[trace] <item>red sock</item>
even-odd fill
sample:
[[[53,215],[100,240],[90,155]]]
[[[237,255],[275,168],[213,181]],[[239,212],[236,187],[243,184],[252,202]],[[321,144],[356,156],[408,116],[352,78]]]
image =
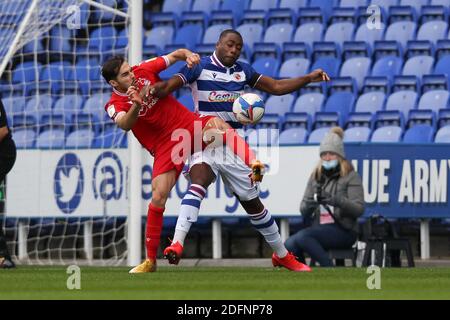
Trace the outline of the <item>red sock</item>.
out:
[[[147,258],[155,260],[160,241],[161,230],[163,223],[163,213],[166,208],[159,208],[154,206],[150,202],[148,209],[146,231],[146,241],[145,241],[147,253]]]
[[[248,167],[256,157],[253,151],[242,137],[233,129],[227,129],[223,135],[223,139],[224,143],[240,158],[244,161]]]

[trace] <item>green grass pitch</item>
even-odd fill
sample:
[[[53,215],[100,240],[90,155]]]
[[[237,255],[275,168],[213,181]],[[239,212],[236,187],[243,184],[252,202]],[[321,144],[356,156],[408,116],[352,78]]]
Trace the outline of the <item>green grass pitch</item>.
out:
[[[312,273],[296,273],[274,268],[238,267],[160,267],[156,273],[129,275],[128,268],[118,267],[81,267],[81,290],[68,290],[66,284],[69,276],[66,272],[66,267],[46,267],[20,266],[14,270],[0,270],[0,299],[138,299],[179,300],[190,299],[195,300],[222,299],[226,300],[255,299],[269,300],[330,299],[450,299],[450,268],[421,268],[381,269],[381,289],[368,290],[366,282],[369,276],[364,268],[315,268]]]

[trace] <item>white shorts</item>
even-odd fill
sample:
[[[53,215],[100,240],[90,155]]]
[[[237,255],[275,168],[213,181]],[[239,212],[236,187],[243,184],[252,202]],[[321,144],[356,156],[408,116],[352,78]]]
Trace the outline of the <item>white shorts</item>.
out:
[[[216,177],[220,174],[224,184],[227,187],[243,201],[248,201],[258,197],[260,192],[259,183],[252,182],[250,178],[251,170],[246,164],[231,151],[229,147],[223,146],[224,147],[207,148],[202,152],[198,152],[191,155],[188,162],[189,166],[189,171],[195,164],[206,163],[210,166]]]

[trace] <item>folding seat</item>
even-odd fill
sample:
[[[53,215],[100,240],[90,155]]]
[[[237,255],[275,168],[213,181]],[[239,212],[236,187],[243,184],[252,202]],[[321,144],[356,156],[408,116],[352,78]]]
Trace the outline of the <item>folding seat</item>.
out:
[[[410,21],[414,22],[417,21],[417,14],[414,8],[410,6],[394,6],[389,8],[388,15],[389,16],[388,21],[389,24],[392,24],[396,22],[403,21]]]
[[[232,25],[221,24],[217,24],[219,25],[212,25],[206,29],[206,30],[203,36],[203,40],[202,43],[205,44],[213,44],[217,43],[218,40],[221,32],[227,29],[232,29]]]
[[[263,42],[268,43],[274,43],[278,44],[280,49],[284,42],[290,42],[292,38],[293,28],[292,24],[281,23],[280,24],[276,24],[271,26],[266,29],[265,34],[263,40]]]
[[[310,56],[311,56],[309,48],[307,44],[303,42],[285,42],[282,47],[282,60],[284,61],[288,60],[292,58],[304,58],[310,60]]]
[[[387,13],[390,7],[398,4],[398,0],[371,0],[370,3],[372,5],[376,5],[380,7]]]
[[[416,40],[412,40],[407,42],[406,54],[406,58],[408,59],[415,56],[434,56],[434,50],[433,46],[431,42],[427,40],[422,40],[420,41]]]
[[[283,78],[290,78],[297,77],[301,75],[304,75],[308,73],[310,64],[310,60],[303,58],[294,58],[284,61],[280,68],[278,77]]]
[[[278,8],[289,8],[295,11],[296,12],[301,8],[306,6],[308,2],[308,0],[280,0]]]
[[[38,95],[40,96],[35,96],[29,100],[28,101],[25,107],[24,112],[25,114],[34,115],[38,114],[39,112],[52,111],[53,105],[53,97],[50,95]]]
[[[366,57],[354,57],[356,58],[351,58],[345,61],[342,66],[340,73],[340,77],[352,76],[356,81],[357,86],[358,90],[362,88],[364,79],[370,72],[371,63],[371,59]]]
[[[450,75],[450,55],[447,55],[440,58],[439,59],[436,64],[434,70],[433,74],[443,74],[447,76],[448,78]]]
[[[292,94],[288,94],[284,95],[278,96],[273,95],[269,97],[265,103],[265,114],[277,114],[282,116],[286,113],[291,111],[292,106],[294,102],[295,96]]]
[[[267,43],[261,42],[255,42],[253,45],[252,58],[253,62],[261,58],[267,58],[269,57],[274,58],[278,60],[281,60],[281,51],[279,46],[275,43],[271,42]]]
[[[348,116],[347,120],[344,127],[346,128],[359,127],[364,127],[371,128],[372,126],[373,113],[371,112],[350,112]]]
[[[350,77],[335,77],[329,82],[327,86],[328,88],[328,95],[331,95],[337,92],[350,92],[356,95],[358,91],[356,85],[354,78]]]
[[[374,76],[376,77],[370,76],[372,77],[366,77],[364,83],[362,90],[362,93],[365,93],[375,91],[380,91],[384,93],[384,94],[388,94],[390,91],[390,84],[388,78],[383,76],[378,77]]]
[[[5,108],[5,111],[8,116],[11,116],[15,114],[19,114],[22,113],[25,108],[27,102],[25,97],[22,96],[18,97],[10,96],[12,97],[3,98],[2,101]]]
[[[90,129],[77,129],[67,135],[65,146],[67,148],[89,148],[91,147],[94,140],[94,135],[95,137],[94,131]]]
[[[437,128],[440,128],[444,126],[450,125],[450,108],[445,108],[447,109],[441,109],[438,111],[437,118]]]
[[[169,26],[173,28],[175,30],[178,28],[179,24],[179,19],[174,13],[170,12],[149,12],[145,18],[146,22],[146,26],[147,24],[149,29],[160,26]],[[149,11],[144,11],[144,15],[145,13]]]
[[[228,25],[232,28],[233,28],[238,25],[238,20],[237,16],[235,16],[231,10],[224,10],[226,11],[220,10],[216,10],[218,11],[212,11],[209,18],[209,22],[210,26],[219,25]]]
[[[450,125],[446,125],[438,130],[435,136],[434,142],[437,143],[450,143]]]
[[[50,51],[59,53],[62,52],[71,53],[73,49],[69,39],[71,39],[73,35],[73,31],[67,28],[60,25],[57,25],[51,29],[49,33],[50,36],[49,39],[50,40],[49,45]]]
[[[310,22],[312,23],[306,23],[299,26],[296,31],[294,35],[293,40],[295,42],[303,42],[309,45],[310,48],[312,48],[314,42],[318,42],[322,41],[322,37],[324,29],[322,23]]]
[[[198,44],[195,50],[201,57],[208,56],[212,55],[215,50],[215,44]],[[245,42],[245,39],[244,40]]]
[[[448,23],[444,21],[428,21],[421,26],[417,34],[417,40],[427,40],[432,42],[435,43],[440,39],[444,39],[446,37],[448,30]]]
[[[442,74],[437,74],[439,75],[424,75],[422,79],[421,90],[424,93],[428,91],[435,90],[448,90],[449,86],[448,85],[448,80],[447,76]]]
[[[189,25],[200,25],[204,30],[208,25],[209,20],[208,22],[209,17],[203,12],[195,11],[191,11],[193,12],[184,12],[181,14],[179,27],[181,27]]]
[[[332,78],[337,76],[340,66],[341,62],[339,59],[332,57],[321,57],[316,60],[311,68],[311,70],[319,69],[320,68],[327,72],[328,75]]]
[[[177,15],[177,17],[180,17],[183,11],[189,11],[191,7],[191,0],[164,0],[162,8],[162,12],[166,12],[173,13]]]
[[[304,95],[302,94],[313,93],[319,93],[325,96],[326,96],[326,89],[325,84],[324,82],[316,83],[311,83],[299,89],[299,94]]]
[[[36,138],[36,131],[32,129],[17,129],[13,131],[14,139],[15,144],[18,149],[27,149],[32,148],[35,146]]]
[[[376,61],[372,69],[371,76],[380,77],[387,77],[391,79],[395,76],[399,74],[400,74],[402,68],[403,62],[403,61],[400,57],[390,56],[386,56]]]
[[[247,0],[223,0],[220,7],[220,10],[231,10],[233,14],[237,19],[239,21],[241,17],[243,12],[249,7],[249,1]]]
[[[400,0],[400,6],[410,6],[414,8],[417,14],[418,15],[419,15],[421,11],[421,7],[427,5],[429,1],[430,0]]]
[[[267,14],[267,25],[270,26],[277,24],[283,23],[290,24],[295,27],[297,23],[297,17],[296,12],[291,9],[285,8],[280,8],[278,9],[270,9]]]
[[[367,0],[341,0],[340,4],[338,5],[342,8],[351,7],[349,8],[354,8],[358,7],[367,6],[368,2]]]
[[[329,24],[331,25],[337,23],[344,22],[348,22],[354,24],[356,21],[356,13],[354,8],[352,7],[341,7],[343,6],[339,7],[333,8],[332,14],[329,20]]]
[[[248,136],[248,144],[251,146],[268,146],[277,145],[279,140],[279,135],[278,130],[261,128],[262,129],[258,129],[252,130]]]
[[[310,0],[309,7],[320,7],[320,8],[325,19],[325,21],[329,21],[328,20],[331,15],[332,8],[336,7],[338,5],[338,1],[336,0]]]
[[[322,127],[320,128],[314,129],[310,134],[308,138],[308,143],[311,144],[319,144],[324,138],[329,131],[330,129],[330,127]]]
[[[38,62],[39,63],[35,63],[30,61],[26,61],[17,65],[16,66],[12,72],[12,81],[14,84],[23,82],[24,83],[29,83],[34,82],[37,80],[36,75],[36,70],[40,73],[42,68],[42,64]]]
[[[418,108],[419,109],[430,109],[435,111],[436,113],[440,109],[448,108],[449,104],[449,102],[450,92],[446,90],[434,90],[426,92],[422,95],[419,101]]]
[[[177,100],[188,109],[193,112],[195,108],[193,99],[191,94],[187,94],[178,98]]]
[[[403,55],[403,50],[400,44],[396,41],[375,41],[374,46],[374,55],[375,61],[376,61],[383,57],[391,56],[402,57]]]
[[[406,128],[411,128],[418,125],[427,125],[436,128],[436,118],[435,113],[433,110],[429,109],[425,109],[421,110],[410,110],[408,118],[406,122]]]
[[[392,92],[404,91],[408,91],[408,90],[416,92],[420,95],[420,79],[419,79],[415,76],[395,76],[393,82],[392,86],[391,88]]]
[[[326,18],[322,15],[322,11],[320,8],[316,7],[305,7],[299,9],[297,17],[297,25],[302,26],[300,25],[311,23],[316,23],[323,24],[327,22]]]
[[[249,8],[251,10],[266,10],[272,9],[277,7],[277,0],[252,0]]]
[[[424,124],[420,124],[422,125],[416,125],[406,130],[403,138],[403,142],[406,143],[429,143],[433,142],[434,130],[432,126]]]
[[[100,27],[94,30],[90,33],[89,40],[88,49],[92,52],[98,52],[102,54],[109,53],[112,49],[117,37],[117,32],[115,28],[110,26]]]
[[[284,121],[282,125],[282,130],[285,130],[291,128],[296,128],[300,127],[303,128],[308,131],[310,129],[311,125],[311,116],[308,114],[304,112],[289,112],[284,115]]]
[[[448,13],[447,12],[446,7],[439,5],[425,5],[427,6],[422,6],[422,9],[421,14],[419,19],[419,23],[423,25],[427,22],[432,21],[447,21],[448,17]]]
[[[42,130],[39,134],[36,139],[36,148],[50,149],[54,148],[59,149],[63,148],[65,143],[65,131],[63,127],[54,125],[51,127],[47,127]]]
[[[71,119],[72,114],[76,113],[81,111],[83,103],[83,99],[81,95],[75,94],[67,94],[69,95],[64,95],[56,101],[53,109],[53,113],[63,115],[69,119]],[[96,95],[90,97],[92,108],[103,111],[104,113],[103,106],[106,104],[101,104]]]
[[[374,91],[372,92],[368,92],[361,95],[358,99],[355,106],[355,112],[369,112],[374,113],[374,112],[382,110],[386,99],[386,95],[382,92],[378,91]]]
[[[448,7],[450,6],[450,0],[430,0],[430,5],[440,5]]]
[[[391,143],[400,142],[402,134],[402,130],[400,127],[396,126],[385,126],[377,129],[372,133],[371,142],[378,142]]]
[[[266,26],[267,22],[266,23],[267,17],[267,12],[263,10],[245,10],[243,14],[242,18],[240,22],[241,25],[246,24],[255,24],[259,25],[264,28]]]
[[[203,12],[209,15],[213,10],[219,10],[220,0],[193,0],[192,9],[192,11],[198,11]]]
[[[431,74],[433,65],[434,65],[434,58],[430,56],[414,56],[406,61],[402,72],[403,75],[414,75],[420,77],[427,74]]]
[[[344,143],[355,142],[368,142],[370,137],[371,129],[367,127],[353,127],[346,129],[344,132]]]
[[[268,58],[260,58],[254,61],[252,65],[252,66],[258,73],[271,77],[276,78],[278,75],[279,64],[280,64],[278,59],[270,57],[266,57]]]
[[[303,144],[305,143],[308,132],[305,128],[297,127],[293,127],[285,130],[280,133],[279,138],[279,144],[282,145],[292,145]]]
[[[342,57],[344,61],[345,60],[356,57],[370,57],[371,53],[367,43],[363,41],[347,41],[343,43],[342,53]]]
[[[155,46],[159,48],[159,50],[161,50],[167,45],[172,43],[173,36],[174,32],[174,30],[172,26],[159,26],[151,29],[149,33],[145,37],[144,42],[144,50],[146,49],[145,48],[151,46]]]
[[[387,28],[385,36],[385,40],[390,41],[396,41],[401,44],[402,48],[406,48],[407,40],[413,40],[415,36],[417,27],[416,23],[411,21],[399,21],[393,23]]]
[[[242,24],[235,30],[241,34],[245,44],[249,46],[250,50],[253,51],[253,44],[256,42],[261,42],[262,38],[263,31],[264,27],[260,25],[255,23],[252,23],[248,24]]]
[[[174,40],[172,44],[178,45],[182,45],[189,49],[194,50],[197,44],[201,41],[203,33],[203,28],[199,25],[187,25],[180,28],[176,33]],[[217,36],[216,43],[218,39]]]
[[[264,117],[255,125],[256,130],[257,129],[279,129],[281,120],[282,119],[279,114],[273,113],[265,113]]]
[[[321,111],[322,106],[325,99],[324,95],[321,93],[305,93],[298,97],[295,103],[293,110],[295,112],[304,112],[308,114],[312,117],[315,113]]]
[[[332,42],[332,41],[340,45],[339,49],[340,48],[342,48],[344,41],[349,41],[353,40],[353,35],[355,28],[353,23],[347,22],[338,22],[340,23],[336,23],[329,26],[325,34],[324,39],[325,42]]]
[[[406,118],[410,110],[415,109],[417,102],[418,94],[413,91],[399,91],[391,94],[388,98],[385,109],[388,111],[393,110],[401,111],[404,117]]]
[[[354,94],[349,92],[338,92],[331,95],[327,100],[325,104],[324,111],[327,112],[335,112],[339,114],[339,119],[342,124],[346,120],[348,113],[352,111],[355,98]]]

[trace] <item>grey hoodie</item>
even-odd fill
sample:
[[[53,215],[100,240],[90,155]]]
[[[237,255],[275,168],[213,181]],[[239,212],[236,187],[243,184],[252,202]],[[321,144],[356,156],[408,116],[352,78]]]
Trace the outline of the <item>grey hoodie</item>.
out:
[[[340,200],[340,205],[335,207],[334,211],[334,215],[341,226],[348,230],[352,230],[358,232],[357,218],[363,215],[365,207],[364,200],[364,193],[361,179],[357,172],[351,171],[347,176],[341,177],[338,172],[329,177],[325,176],[325,180],[322,188],[322,192],[326,192],[332,195],[337,195]],[[319,223],[320,219],[319,208],[319,204],[314,199],[318,183],[312,175],[308,182],[300,208],[300,212],[305,216],[314,216],[314,223]]]

